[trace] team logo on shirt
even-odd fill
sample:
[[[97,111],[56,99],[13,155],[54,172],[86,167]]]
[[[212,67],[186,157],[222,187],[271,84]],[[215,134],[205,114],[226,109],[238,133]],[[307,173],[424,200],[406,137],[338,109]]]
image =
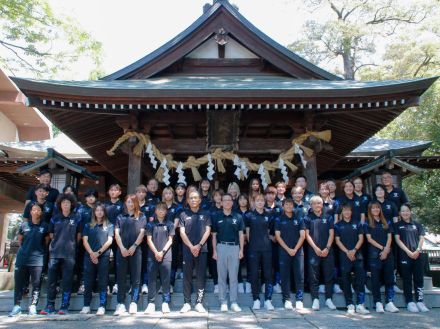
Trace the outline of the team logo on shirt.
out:
[[[121,206],[119,205],[117,205],[116,208],[118,211],[121,210]]]
[[[355,229],[357,228],[357,225],[356,224],[352,224],[352,228]]]
[[[75,225],[75,220],[73,219],[70,220],[70,225],[73,225],[71,226]]]
[[[235,218],[232,219],[234,225],[236,225],[237,221],[237,219]]]
[[[163,229],[164,231],[168,231],[166,230],[168,229],[167,226],[164,226]]]
[[[294,225],[298,225],[298,221],[296,220],[294,220],[293,223]]]
[[[416,230],[417,229],[416,225],[412,225],[412,229]]]
[[[360,202],[359,201],[355,201],[355,205],[358,206],[360,206]]]
[[[40,227],[39,229],[39,233],[43,233],[44,231],[44,227]]]
[[[269,219],[267,216],[264,216],[265,221],[267,222]]]
[[[108,231],[108,227],[106,225],[104,228],[103,226],[103,231]]]
[[[191,220],[191,217],[186,217],[185,220],[187,221]]]
[[[331,204],[329,204],[328,207],[329,209],[333,209],[333,205]]]
[[[325,224],[327,223],[327,219],[326,218],[322,218],[322,223]]]
[[[386,209],[389,210],[391,209],[391,205],[386,205]]]
[[[393,194],[393,198],[394,197],[396,198],[400,196],[399,195],[397,192],[394,192]]]
[[[199,220],[204,220],[204,215],[200,215],[199,218]]]

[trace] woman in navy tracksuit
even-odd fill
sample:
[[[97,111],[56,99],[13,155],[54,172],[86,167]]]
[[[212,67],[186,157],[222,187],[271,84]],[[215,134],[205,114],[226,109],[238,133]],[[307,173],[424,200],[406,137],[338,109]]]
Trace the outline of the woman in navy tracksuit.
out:
[[[81,219],[79,215],[73,212],[76,205],[76,198],[71,194],[61,194],[58,198],[57,205],[60,212],[50,219],[49,230],[51,241],[49,248],[49,256],[50,254],[48,273],[47,304],[46,308],[39,313],[45,315],[50,314],[55,312],[56,285],[61,270],[62,272],[62,278],[61,287],[63,292],[62,297],[62,302],[58,314],[62,315],[67,313],[70,301],[77,245],[78,241],[81,239],[80,226]]]
[[[29,309],[29,315],[37,315],[36,308],[39,299],[41,284],[41,280],[46,248],[49,241],[49,228],[47,223],[42,220],[43,208],[37,201],[32,201],[28,204],[30,211],[29,220],[22,223],[19,230],[18,240],[21,244],[16,258],[14,277],[15,281],[14,292],[14,306],[9,316],[15,316],[21,314],[21,303],[23,292],[23,286],[25,282],[29,282],[29,277],[32,284],[32,300]]]
[[[109,265],[110,247],[112,245],[114,234],[114,225],[110,223],[107,217],[104,203],[97,203],[92,210],[92,217],[91,222],[86,224],[82,233],[83,239],[83,243],[86,253],[84,260],[84,278],[85,282],[84,301],[84,307],[80,313],[85,314],[90,314],[90,305],[92,297],[93,286],[97,276],[98,278],[99,306],[96,315],[104,315],[107,301],[107,290]]]
[[[399,263],[403,280],[404,293],[407,307],[410,312],[429,312],[428,308],[424,305],[423,290],[423,284],[424,268],[423,259],[421,256],[422,247],[423,247],[425,231],[422,225],[412,219],[411,207],[407,204],[403,204],[400,209],[400,221],[394,224],[394,233],[396,242],[400,250],[400,254]],[[413,299],[412,290],[413,286],[412,282],[414,282],[415,300],[415,304]]]
[[[271,302],[273,290],[272,283],[272,246],[270,234],[273,224],[271,216],[268,212],[265,211],[265,200],[264,195],[260,194],[254,197],[255,206],[255,210],[250,212],[246,216],[246,234],[249,246],[248,248],[249,262],[249,273],[253,298],[254,301],[252,309],[256,310],[260,309],[261,305],[259,297],[260,291],[260,286],[258,282],[260,264],[262,264],[265,288],[265,301],[264,305],[267,310],[275,310]]]
[[[394,297],[394,263],[392,249],[392,238],[393,226],[392,222],[386,220],[383,214],[380,202],[373,201],[368,206],[368,224],[366,227],[366,235],[368,243],[368,251],[369,267],[371,272],[372,290],[374,304],[377,312],[380,313],[388,312],[395,313],[399,311],[393,303]],[[380,287],[382,272],[385,285],[385,297],[386,303],[384,308],[381,299]]]
[[[116,257],[118,288],[117,300],[118,304],[113,315],[124,315],[126,312],[125,304],[126,292],[126,278],[127,272],[130,273],[131,287],[131,301],[129,309],[130,314],[137,314],[137,303],[139,299],[139,294],[142,259],[142,252],[140,246],[144,238],[144,234],[147,221],[145,215],[141,212],[138,199],[135,194],[126,195],[125,202],[125,213],[118,216],[115,229],[115,237],[118,247]]]
[[[365,272],[363,264],[363,256],[360,250],[364,240],[363,233],[363,224],[352,221],[352,208],[350,204],[343,204],[341,207],[341,220],[335,224],[335,237],[336,243],[339,248],[340,264],[344,295],[346,300],[347,310],[349,314],[354,314],[356,310],[356,313],[365,314],[371,313],[364,307],[365,299]],[[357,303],[356,308],[353,303],[353,296],[351,288],[351,276],[352,270],[354,274],[353,286],[357,296]]]

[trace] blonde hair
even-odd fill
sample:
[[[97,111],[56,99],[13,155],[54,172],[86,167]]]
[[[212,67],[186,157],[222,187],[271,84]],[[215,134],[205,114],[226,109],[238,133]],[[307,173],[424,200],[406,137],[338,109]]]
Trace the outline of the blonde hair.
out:
[[[311,205],[316,202],[324,203],[322,197],[318,195],[314,195],[314,197],[313,195],[309,201],[310,205]]]
[[[240,189],[239,185],[235,182],[231,182],[228,186],[227,191],[227,193],[231,193],[229,192],[233,189],[237,190],[236,191],[236,198],[237,196],[237,199],[240,194]]]
[[[169,187],[165,187],[162,192],[162,202],[165,202],[164,196],[165,192],[171,192],[172,194],[172,202],[175,203],[174,198],[175,200],[175,193],[173,188],[168,186]]]

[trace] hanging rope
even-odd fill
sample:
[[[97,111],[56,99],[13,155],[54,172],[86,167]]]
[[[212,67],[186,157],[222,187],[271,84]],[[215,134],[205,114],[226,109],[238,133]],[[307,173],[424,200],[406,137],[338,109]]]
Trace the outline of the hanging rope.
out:
[[[248,158],[242,158],[232,152],[225,152],[218,148],[213,151],[210,155],[211,159],[215,161],[215,165],[219,173],[225,173],[226,171],[223,161],[227,160],[233,162],[238,157],[242,167],[249,171],[258,172],[263,175],[268,185],[271,182],[269,173],[284,167],[285,164],[292,172],[296,172],[299,168],[292,163],[295,154],[299,154],[305,168],[307,162],[304,156],[311,157],[315,152],[302,144],[311,136],[329,143],[331,139],[331,131],[327,130],[319,132],[307,132],[293,139],[291,148],[280,154],[278,159],[275,162],[265,161],[259,164],[251,162]],[[106,152],[110,156],[114,156],[116,151],[121,145],[132,137],[136,137],[138,142],[133,149],[133,153],[141,158],[145,149],[149,154],[152,161],[154,160],[153,156],[162,164],[157,171],[155,176],[159,181],[163,181],[164,173],[168,174],[166,168],[171,169],[177,169],[180,162],[174,161],[171,154],[167,155],[162,154],[158,148],[151,142],[150,136],[135,132],[128,131],[118,138],[111,149]],[[208,154],[198,158],[190,155],[186,161],[181,163],[183,169],[190,169],[195,181],[200,181],[202,178],[198,170],[199,167],[208,163],[209,159]],[[245,179],[243,173],[240,179]],[[280,167],[280,159],[282,161]]]

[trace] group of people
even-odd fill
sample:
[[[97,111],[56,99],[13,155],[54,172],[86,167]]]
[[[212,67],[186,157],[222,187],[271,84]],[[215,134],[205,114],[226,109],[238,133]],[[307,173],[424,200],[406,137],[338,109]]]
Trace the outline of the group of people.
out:
[[[122,188],[117,184],[110,185],[107,202],[99,202],[97,190],[88,189],[83,202],[78,204],[73,186],[66,186],[61,194],[50,186],[51,172],[46,169],[39,174],[40,183],[29,191],[18,237],[21,244],[16,258],[14,304],[11,316],[21,314],[21,300],[30,282],[32,286],[29,314],[36,315],[43,273],[47,272],[47,304],[40,314],[55,314],[55,300],[58,289],[62,292],[61,305],[57,313],[65,315],[68,311],[75,273],[79,284],[79,292],[84,294],[83,315],[91,312],[90,305],[94,291],[99,294],[98,316],[106,313],[111,254],[114,258],[114,279],[112,291],[118,297],[114,315],[137,314],[140,294],[148,294],[148,304],[144,312],[150,314],[156,311],[155,302],[158,292],[162,293],[162,313],[168,313],[177,271],[182,271],[184,304],[179,312],[189,312],[192,308],[191,296],[194,270],[196,299],[194,309],[198,312],[206,312],[203,304],[207,271],[213,279],[222,311],[240,312],[237,293],[250,292],[253,298],[253,309],[273,310],[272,293],[281,292],[285,310],[302,309],[305,286],[310,288],[313,310],[320,310],[319,293],[325,293],[325,305],[330,309],[336,309],[332,299],[333,292],[341,290],[336,281],[341,282],[348,313],[368,314],[369,310],[364,305],[367,273],[371,274],[371,288],[376,312],[399,312],[394,302],[396,270],[400,272],[407,309],[411,312],[428,312],[423,300],[423,267],[421,254],[425,231],[414,218],[404,191],[394,186],[391,173],[384,172],[380,183],[374,187],[372,197],[364,193],[362,178],[343,181],[341,196],[336,196],[336,184],[333,179],[320,183],[317,195],[307,191],[307,177],[298,176],[290,192],[283,181],[263,190],[259,179],[251,179],[248,194],[241,193],[238,183],[229,183],[226,193],[221,189],[212,190],[211,182],[204,178],[198,186],[179,184],[173,188],[165,187],[159,196],[158,183],[154,178],[136,188],[136,192],[121,199]],[[131,299],[128,310],[124,304],[128,289]],[[381,284],[385,286],[385,304],[381,298]],[[264,291],[263,306],[260,300],[260,291]],[[295,308],[291,298],[292,291],[295,297]],[[127,274],[131,281],[127,287]],[[414,283],[415,299],[412,292]]]

